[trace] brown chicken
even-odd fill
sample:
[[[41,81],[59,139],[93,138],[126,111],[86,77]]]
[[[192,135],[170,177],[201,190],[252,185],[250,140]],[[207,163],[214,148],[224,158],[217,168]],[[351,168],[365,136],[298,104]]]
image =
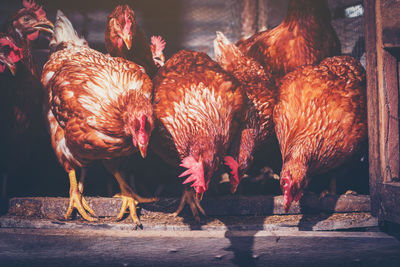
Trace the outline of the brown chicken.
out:
[[[150,136],[154,126],[153,120],[152,95],[152,83],[150,79],[137,64],[120,58],[113,58],[89,48],[86,41],[78,37],[70,22],[61,11],[58,11],[54,34],[49,46],[53,52],[44,67],[42,75],[42,83],[48,89],[50,110],[48,114],[53,145],[60,161],[69,175],[70,181],[70,203],[65,218],[69,217],[75,207],[86,220],[93,221],[94,212],[82,196],[76,180],[75,169],[86,165],[93,160],[102,160],[116,178],[120,186],[123,203],[118,219],[122,219],[125,210],[129,207],[131,217],[136,224],[141,225],[136,213],[136,202],[140,202],[141,198],[137,196],[124,180],[112,160],[119,157],[128,156],[139,149],[143,157],[145,157]]]
[[[153,77],[156,73],[158,68],[157,68],[156,63],[153,58],[156,57],[161,59],[160,53],[162,54],[165,44],[155,39],[151,41],[156,41],[150,46],[144,33],[136,22],[134,11],[127,5],[118,5],[110,14],[107,19],[105,34],[105,45],[108,52],[112,56],[116,56],[124,58],[134,62],[144,67],[148,76]]]
[[[265,68],[266,72],[271,74],[277,86],[282,78],[288,73],[303,65],[319,63],[322,59],[331,56],[340,55],[340,42],[334,30],[331,25],[331,15],[326,0],[290,0],[289,3],[286,16],[280,25],[273,29],[257,33],[248,39],[239,41],[237,45],[242,52],[254,58]]]
[[[299,201],[308,185],[311,179],[312,175],[322,173],[338,166],[350,158],[358,149],[361,143],[367,136],[367,126],[365,72],[360,63],[355,59],[349,56],[336,56],[324,60],[318,65],[311,65],[303,67],[285,76],[281,84],[279,100],[274,110],[275,131],[280,145],[283,163],[281,174],[281,188],[284,195],[284,205],[287,212],[293,201]]]
[[[1,108],[0,117],[2,127],[1,148],[1,158],[2,163],[1,174],[4,178],[4,182],[9,181],[7,188],[9,194],[13,194],[13,188],[18,190],[18,194],[34,194],[36,190],[42,190],[39,186],[38,177],[43,178],[43,173],[38,162],[46,164],[55,159],[44,156],[51,153],[48,134],[46,130],[45,117],[43,113],[43,104],[45,97],[45,93],[40,82],[39,73],[31,52],[33,42],[38,38],[40,32],[52,33],[53,24],[48,20],[44,11],[32,1],[24,1],[22,9],[10,15],[6,23],[7,34],[1,34],[0,46],[7,66],[11,73],[6,72],[1,75],[1,93],[0,104]]]
[[[0,73],[4,73],[8,68],[10,72],[10,73],[15,76],[17,70],[16,63],[22,60],[23,56],[23,53],[22,48],[18,47],[15,40],[9,35],[5,33],[0,33]]]
[[[155,89],[154,105],[156,116],[159,122],[158,133],[153,135],[152,146],[157,153],[168,162],[177,166],[181,166],[188,169],[179,177],[190,176],[182,183],[186,184],[190,183],[196,193],[196,199],[191,188],[186,187],[179,207],[175,214],[179,214],[187,201],[194,216],[199,221],[199,211],[205,214],[199,203],[204,193],[208,188],[211,179],[214,173],[219,167],[219,163],[223,158],[234,135],[237,131],[243,118],[244,108],[243,104],[245,96],[238,83],[205,53],[182,50],[171,57],[159,71],[153,80]]]
[[[38,38],[40,32],[46,32],[53,33],[53,23],[47,19],[45,11],[41,7],[37,5],[32,1],[23,0],[23,4],[24,8],[20,9],[19,11],[11,15],[6,23],[7,33],[11,35],[16,42],[17,46],[21,47],[23,52],[23,61],[28,68],[34,76],[39,77],[39,73],[36,65],[33,59],[31,51],[31,43]]]
[[[231,185],[231,191],[235,192],[240,180],[244,175],[250,166],[253,160],[253,152],[273,134],[273,118],[272,120],[273,111],[276,101],[277,89],[272,81],[271,76],[266,73],[261,65],[256,60],[245,55],[220,32],[217,32],[217,36],[214,42],[214,48],[216,59],[223,69],[230,73],[241,83],[249,101],[245,125],[239,140],[233,143],[231,149],[231,153],[234,157],[229,156],[225,157],[225,162],[231,169],[232,180]]]

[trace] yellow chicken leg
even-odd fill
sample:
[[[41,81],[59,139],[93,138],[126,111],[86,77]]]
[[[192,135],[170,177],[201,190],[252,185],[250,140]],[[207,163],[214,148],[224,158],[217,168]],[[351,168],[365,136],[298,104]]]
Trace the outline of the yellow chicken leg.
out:
[[[200,200],[195,197],[194,191],[190,188],[186,186],[185,186],[181,200],[179,205],[176,211],[170,215],[175,217],[178,216],[183,209],[186,203],[188,204],[191,210],[193,215],[196,222],[200,222],[200,219],[199,212],[205,216],[206,216],[206,214],[204,210],[201,206],[200,204]]]
[[[157,198],[145,198],[141,197],[135,193],[125,181],[122,177],[120,173],[116,170],[113,174],[119,184],[121,192],[121,193],[115,195],[114,197],[122,198],[123,201],[122,206],[120,212],[117,217],[117,220],[122,220],[123,216],[129,207],[129,209],[130,215],[134,223],[139,226],[141,225],[140,221],[137,215],[136,209],[136,205],[140,203],[147,203],[157,201]]]
[[[76,208],[82,217],[86,220],[90,221],[94,221],[97,220],[86,213],[89,212],[92,216],[96,217],[95,213],[90,207],[82,195],[78,188],[76,177],[75,170],[70,170],[68,174],[69,174],[70,184],[70,199],[69,206],[65,215],[65,219],[69,219],[71,215],[74,208]]]

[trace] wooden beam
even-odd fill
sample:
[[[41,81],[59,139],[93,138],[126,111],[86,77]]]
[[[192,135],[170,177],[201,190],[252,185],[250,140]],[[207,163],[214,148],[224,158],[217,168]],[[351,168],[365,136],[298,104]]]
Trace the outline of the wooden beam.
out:
[[[379,125],[378,90],[377,54],[377,47],[376,43],[377,39],[376,19],[375,14],[375,0],[364,0],[365,34],[366,55],[367,61],[366,60],[367,84],[367,99],[368,121],[369,154],[369,163],[371,207],[371,213],[376,216],[378,215],[380,199],[379,197],[381,178],[382,179],[379,143],[380,137]]]
[[[242,25],[242,38],[246,38],[246,39],[251,36],[257,32],[257,4],[257,0],[247,0],[243,1],[243,9],[241,17]]]
[[[381,133],[381,149],[383,153],[381,153],[383,164],[383,176],[384,182],[391,182],[399,177],[399,114],[398,109],[399,105],[398,86],[397,59],[392,54],[385,50],[382,51],[383,64],[382,68],[378,68],[382,76],[382,84],[378,85],[380,86],[379,94],[380,99]]]
[[[381,9],[381,14],[383,14],[382,19],[382,43],[385,48],[400,47],[400,1],[396,0],[386,0],[382,1],[380,7]]]
[[[384,33],[386,29],[393,26],[392,21],[388,20],[388,8],[398,9],[397,18],[400,11],[400,5],[391,0],[364,0],[366,36],[367,66],[368,129],[369,139],[370,190],[371,198],[371,210],[373,215],[379,216],[380,220],[389,220],[400,223],[400,218],[391,215],[387,210],[399,214],[400,212],[400,206],[387,198],[389,197],[400,196],[400,187],[387,186],[398,179],[400,166],[399,156],[399,82],[397,49],[400,48],[400,43],[395,43],[398,41],[389,42],[390,38]],[[392,9],[389,14],[394,14]],[[385,42],[390,45],[385,47]]]
[[[400,222],[400,214],[399,210],[400,196],[399,192],[400,190],[400,183],[385,183],[382,187],[382,197],[381,195],[382,203],[382,209],[380,212],[380,216],[386,220],[392,222]]]

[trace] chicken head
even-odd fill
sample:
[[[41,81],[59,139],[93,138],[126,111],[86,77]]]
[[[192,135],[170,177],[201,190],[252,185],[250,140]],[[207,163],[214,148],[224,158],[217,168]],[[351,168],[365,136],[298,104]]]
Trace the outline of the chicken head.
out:
[[[136,26],[134,11],[126,5],[118,5],[112,12],[108,17],[106,29],[106,35],[109,34],[109,40],[110,44],[105,44],[119,51],[114,51],[117,55],[121,56],[125,53],[123,52],[129,50],[132,48],[133,35],[134,37],[136,30]]]
[[[40,6],[36,5],[34,1],[28,1],[24,0],[23,3],[24,8],[20,9],[18,12],[11,16],[10,20],[8,24],[8,29],[7,29],[9,33],[14,32],[18,34],[20,38],[25,38],[30,41],[35,40],[39,37],[39,32],[47,32],[53,34],[53,30],[54,26],[52,22],[46,17],[46,12]]]
[[[285,212],[288,212],[293,201],[298,202],[301,198],[303,196],[303,192],[304,192],[303,188],[305,188],[304,183],[307,180],[301,180],[299,181],[293,180],[292,176],[289,170],[286,170],[281,173],[281,177],[280,181],[281,189],[283,193],[284,198],[283,199]]]
[[[165,57],[163,53],[163,51],[165,47],[166,42],[163,40],[161,36],[152,36],[151,39],[151,44],[150,46],[154,62],[158,68],[162,67],[163,66],[165,61]]]
[[[22,49],[17,46],[16,45],[14,41],[10,36],[4,35],[0,35],[0,73],[3,73],[7,67],[14,76],[16,73],[16,63],[22,59],[23,57],[22,53]]]
[[[143,97],[136,100],[135,109],[131,111],[128,109],[128,122],[127,126],[130,133],[132,137],[132,142],[134,146],[138,148],[143,158],[145,158],[147,154],[147,149],[151,133],[154,128],[154,124],[153,113],[151,109],[144,109],[141,105],[137,105],[138,101],[142,103],[146,103],[151,101]]]

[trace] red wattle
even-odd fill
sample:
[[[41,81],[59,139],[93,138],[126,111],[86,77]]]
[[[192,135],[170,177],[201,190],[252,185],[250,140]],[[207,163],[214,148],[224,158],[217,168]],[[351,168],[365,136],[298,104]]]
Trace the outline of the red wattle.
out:
[[[123,46],[123,40],[120,38],[118,38],[117,43],[118,48],[121,49]]]
[[[32,41],[32,40],[36,40],[37,39],[39,35],[39,31],[36,31],[32,33],[27,35],[27,38]]]

